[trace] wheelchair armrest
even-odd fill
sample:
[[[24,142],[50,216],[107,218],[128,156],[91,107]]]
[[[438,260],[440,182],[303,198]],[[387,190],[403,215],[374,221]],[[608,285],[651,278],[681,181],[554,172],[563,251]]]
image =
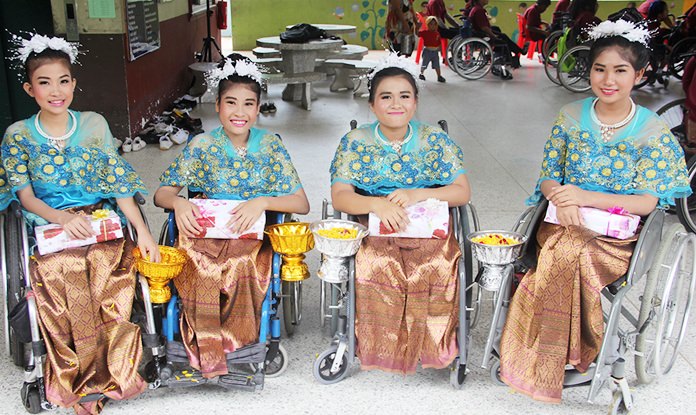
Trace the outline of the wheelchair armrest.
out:
[[[22,216],[22,210],[19,201],[15,200],[13,200],[10,204],[8,208],[8,211],[12,212],[17,218],[21,218]]]
[[[136,192],[133,197],[137,204],[142,206],[146,204],[146,201],[142,194],[140,192]]]

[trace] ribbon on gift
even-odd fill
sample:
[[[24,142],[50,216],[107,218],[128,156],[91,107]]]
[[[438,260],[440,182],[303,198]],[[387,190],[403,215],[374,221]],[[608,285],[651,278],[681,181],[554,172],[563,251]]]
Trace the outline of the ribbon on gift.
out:
[[[625,215],[629,214],[629,212],[622,207],[618,206],[615,206],[608,209],[607,210],[610,214]]]
[[[92,212],[92,217],[95,219],[107,219],[109,216],[111,211],[107,209],[98,209]]]

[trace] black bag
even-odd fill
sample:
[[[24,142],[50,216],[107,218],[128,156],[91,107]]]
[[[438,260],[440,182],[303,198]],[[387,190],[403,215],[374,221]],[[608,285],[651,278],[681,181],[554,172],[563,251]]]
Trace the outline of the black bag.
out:
[[[633,23],[638,23],[644,21],[644,18],[636,8],[625,8],[618,11],[608,16],[607,20],[614,22],[621,20],[627,21]]]
[[[306,43],[312,40],[323,39],[328,37],[325,31],[309,24],[302,23],[293,26],[280,34],[281,43]]]
[[[9,313],[8,316],[9,323],[18,339],[23,343],[27,343],[32,341],[29,315],[28,302],[26,298],[22,298],[19,303],[17,303]]]

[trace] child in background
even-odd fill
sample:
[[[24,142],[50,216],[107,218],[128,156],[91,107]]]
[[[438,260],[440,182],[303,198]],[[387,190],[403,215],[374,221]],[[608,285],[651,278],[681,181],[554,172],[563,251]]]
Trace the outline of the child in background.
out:
[[[419,36],[424,40],[424,48],[422,56],[421,72],[418,79],[425,80],[424,72],[427,68],[429,63],[436,72],[438,82],[447,82],[441,74],[439,62],[439,51],[441,42],[441,38],[438,29],[437,19],[433,16],[427,16],[426,21],[427,29],[419,31]]]

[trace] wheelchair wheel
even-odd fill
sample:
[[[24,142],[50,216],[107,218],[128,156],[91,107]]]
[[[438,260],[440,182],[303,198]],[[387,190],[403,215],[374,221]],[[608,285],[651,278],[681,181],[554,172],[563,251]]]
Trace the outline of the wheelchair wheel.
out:
[[[448,43],[447,49],[446,50],[447,56],[446,58],[450,68],[453,68],[455,63],[454,59],[454,55],[455,51],[458,46],[463,40],[463,39],[459,34],[452,39]]]
[[[686,133],[684,124],[684,120],[686,117],[687,110],[685,106],[686,100],[685,98],[680,98],[664,105],[656,111],[657,115],[665,122],[672,133],[679,141],[681,143],[686,142]]]
[[[636,356],[636,371],[639,382],[648,383],[670,371],[676,360],[679,348],[684,337],[692,302],[696,279],[694,275],[696,271],[696,240],[693,234],[687,234],[681,224],[673,224],[668,230],[648,274],[645,289],[642,298],[638,324],[640,331],[636,343],[636,350],[641,354]]]
[[[466,364],[459,364],[459,358],[456,358],[452,363],[449,368],[450,372],[450,384],[453,388],[457,389],[461,389],[463,387],[467,374]]]
[[[562,85],[558,77],[558,73],[557,69],[558,65],[558,61],[557,44],[551,46],[546,55],[544,55],[544,68],[546,76],[556,85]]]
[[[7,288],[8,290],[6,299],[9,313],[18,304],[24,295],[23,290],[24,285],[22,242],[21,238],[22,232],[21,227],[23,224],[22,219],[17,217],[14,211],[10,210],[6,216],[5,231],[6,253],[7,279]],[[7,329],[9,333],[10,347],[10,354],[15,365],[19,367],[24,367],[25,362],[24,351],[24,345],[8,324]]]
[[[25,382],[22,387],[20,391],[21,398],[25,408],[28,413],[32,414],[37,414],[42,411],[41,402],[41,397],[36,383],[27,383]]]
[[[561,30],[556,30],[548,35],[544,40],[542,44],[542,55],[545,61],[547,56],[549,56],[553,48],[554,52],[557,48],[558,41],[562,36],[564,32]]]
[[[668,65],[669,72],[678,79],[681,80],[683,75],[683,71],[689,58],[696,52],[696,37],[689,37],[684,39],[683,39],[675,44],[670,54]]]
[[[478,38],[469,38],[462,41],[457,47],[453,56],[454,65],[452,66],[456,73],[462,77],[469,80],[474,80],[479,79],[487,74],[491,70],[493,61],[493,51],[490,45],[482,39]]]
[[[591,87],[589,81],[590,67],[589,56],[590,46],[580,45],[569,49],[559,60],[557,70],[557,75],[561,84],[570,91],[578,93],[588,91]]]
[[[265,377],[270,378],[275,378],[280,376],[286,371],[289,364],[288,354],[286,350],[282,344],[278,344],[279,349],[277,354],[273,360],[266,360],[265,365]]]
[[[337,352],[337,346],[335,344],[317,356],[313,366],[313,373],[315,378],[319,383],[328,385],[336,383],[344,379],[348,373],[348,360],[346,354],[343,355],[337,371],[332,373],[331,369]]]
[[[609,407],[608,414],[611,415],[628,414],[630,411],[626,407],[622,392],[619,390],[613,392],[612,401]]]
[[[676,204],[676,209],[679,220],[686,228],[690,232],[696,233],[696,155],[689,159],[687,166],[689,181],[694,194],[686,198],[677,199]]]
[[[489,362],[491,379],[494,384],[501,386],[507,386],[502,380],[500,376],[500,360],[497,358],[492,358],[490,364]]]
[[[297,327],[300,323],[301,318],[302,296],[302,285],[301,281],[294,282],[282,281],[282,291],[283,295],[282,299],[283,315],[283,321],[286,334],[290,337],[294,334],[296,325]]]

